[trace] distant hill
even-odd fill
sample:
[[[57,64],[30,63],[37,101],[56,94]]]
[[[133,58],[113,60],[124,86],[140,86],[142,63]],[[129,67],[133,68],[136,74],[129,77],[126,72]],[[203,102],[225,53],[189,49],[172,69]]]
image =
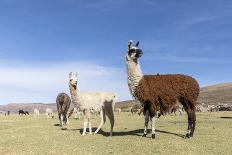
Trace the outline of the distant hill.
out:
[[[205,103],[212,104],[223,103],[232,104],[232,83],[222,83],[224,84],[220,84],[204,87],[202,87],[201,90],[198,100],[199,103]]]
[[[39,110],[41,113],[45,113],[46,108],[50,108],[54,111],[56,111],[57,107],[56,109],[56,104],[52,104],[36,103],[9,103],[11,104],[4,105],[0,105],[0,111],[10,111],[14,113],[19,113],[17,112],[21,109],[27,111],[29,111],[29,113],[33,112],[33,111],[35,108]]]
[[[137,104],[141,104],[137,101],[133,100],[127,100],[129,101],[124,101],[118,102],[115,104],[115,108],[128,109],[128,108],[133,106]]]
[[[201,91],[198,99],[198,103],[205,103],[212,104],[223,103],[232,104],[232,83],[223,83],[225,84],[220,84],[204,87],[201,88]],[[47,108],[51,108],[54,112],[57,111],[56,104],[54,103],[50,104],[38,103],[11,103],[7,105],[0,105],[0,111],[5,111],[5,112],[9,110],[9,111],[17,113],[19,111],[18,110],[22,109],[27,111],[32,112],[35,108],[40,110],[41,113],[44,113],[46,109]],[[139,102],[133,100],[130,100],[126,101],[118,102],[115,104],[115,108],[117,108],[119,107],[123,109],[127,109],[137,104],[139,104]]]

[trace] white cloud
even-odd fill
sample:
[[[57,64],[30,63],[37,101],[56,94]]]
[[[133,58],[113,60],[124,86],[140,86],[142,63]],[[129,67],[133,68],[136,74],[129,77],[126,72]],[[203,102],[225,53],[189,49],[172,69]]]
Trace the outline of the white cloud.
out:
[[[0,104],[3,104],[15,102],[39,102],[54,103],[56,96],[59,92],[65,92],[69,93],[68,82],[68,75],[70,71],[74,71],[78,72],[79,78],[79,86],[80,90],[84,92],[89,91],[116,91],[119,96],[119,100],[123,100],[131,98],[128,90],[126,77],[126,73],[125,68],[107,67],[87,62],[71,63],[44,63],[46,64],[11,62],[5,62],[1,64],[0,71],[1,74],[0,79]]]

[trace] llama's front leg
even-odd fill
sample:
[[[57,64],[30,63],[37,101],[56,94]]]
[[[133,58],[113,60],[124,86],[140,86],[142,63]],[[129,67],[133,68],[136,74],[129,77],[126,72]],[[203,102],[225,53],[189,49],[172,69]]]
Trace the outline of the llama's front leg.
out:
[[[64,124],[63,119],[63,114],[61,114],[60,117],[60,121],[62,128]]]
[[[89,134],[92,134],[92,128],[90,120],[88,121],[89,129]]]
[[[149,111],[147,110],[145,114],[145,123],[144,132],[142,137],[146,137],[147,133],[148,124],[149,120]]]
[[[87,117],[88,113],[85,111],[83,111],[84,115],[84,126],[82,136],[85,136],[86,132],[86,130],[88,123],[88,115]]]
[[[103,110],[101,110],[100,113],[100,117],[101,121],[96,131],[95,130],[95,134],[97,134],[99,130],[100,130],[104,123],[103,116]]]
[[[153,117],[151,118],[151,122],[152,134],[152,139],[155,139],[155,117]]]
[[[84,126],[82,136],[85,136],[86,132],[86,130],[88,123],[86,120],[84,123]]]
[[[67,114],[66,116],[66,120],[67,118],[66,124],[69,124],[69,119]]]
[[[195,128],[196,117],[195,112],[188,112],[188,129],[186,135],[187,138],[193,137],[193,135]]]

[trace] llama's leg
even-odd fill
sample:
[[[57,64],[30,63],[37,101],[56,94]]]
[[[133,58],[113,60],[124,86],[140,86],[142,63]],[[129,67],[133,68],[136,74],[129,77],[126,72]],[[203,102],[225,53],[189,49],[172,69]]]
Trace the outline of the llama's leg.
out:
[[[193,136],[195,130],[196,120],[196,115],[194,110],[191,114],[191,116],[192,128],[190,133],[190,137],[194,137]]]
[[[82,136],[85,136],[86,132],[86,127],[87,129],[88,122],[84,121],[84,126]]]
[[[81,119],[80,115],[80,111],[78,114],[79,121]]]
[[[88,115],[86,111],[82,112],[84,113],[84,124],[82,136],[85,136],[86,132],[86,130],[88,123],[88,116],[86,115]]]
[[[114,107],[113,102],[112,100],[110,104],[108,103],[109,104],[105,104],[104,108],[105,107],[104,111],[105,109],[105,114],[106,114],[110,121],[111,126],[110,135],[109,136],[111,137],[113,133],[114,121],[115,123],[114,116]],[[104,118],[105,120],[105,117]]]
[[[69,124],[69,121],[68,114],[66,114],[66,124]]]
[[[110,117],[110,122],[111,126],[110,137],[112,137],[114,124],[115,120],[114,119],[114,115]]]
[[[150,119],[151,123],[152,133],[152,139],[155,139],[155,117],[151,117],[151,121]]]
[[[92,134],[92,128],[90,119],[88,120],[89,130],[89,134]]]
[[[65,125],[64,124],[63,119],[63,114],[60,114],[60,118],[61,126]]]
[[[192,112],[187,112],[188,114],[188,127],[186,135],[187,138],[193,137],[194,129],[195,131],[195,126],[196,118],[195,111],[190,111]]]
[[[112,113],[106,113],[110,121],[111,126],[110,135],[108,136],[112,137],[114,124],[115,120],[114,119],[114,114],[112,110]]]
[[[100,130],[104,123],[104,117],[103,119],[104,116],[102,115],[106,115],[102,113],[104,113],[102,108],[100,112],[100,117],[101,121],[96,131],[95,132],[96,135],[99,130]]]
[[[143,137],[146,137],[147,133],[147,131],[149,120],[149,111],[147,110],[145,114],[145,124]]]

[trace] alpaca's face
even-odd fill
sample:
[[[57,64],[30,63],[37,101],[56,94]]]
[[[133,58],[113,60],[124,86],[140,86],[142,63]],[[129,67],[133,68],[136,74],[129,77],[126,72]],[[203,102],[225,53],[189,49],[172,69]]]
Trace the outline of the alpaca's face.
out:
[[[132,61],[137,62],[138,58],[140,58],[141,57],[143,53],[141,49],[139,47],[138,49],[139,42],[137,42],[135,46],[132,46],[132,42],[129,42],[128,48],[129,47],[126,57],[127,62],[128,61]]]
[[[77,73],[75,73],[71,72],[69,76],[69,80],[71,81],[69,81],[71,85],[76,86],[77,84]]]

